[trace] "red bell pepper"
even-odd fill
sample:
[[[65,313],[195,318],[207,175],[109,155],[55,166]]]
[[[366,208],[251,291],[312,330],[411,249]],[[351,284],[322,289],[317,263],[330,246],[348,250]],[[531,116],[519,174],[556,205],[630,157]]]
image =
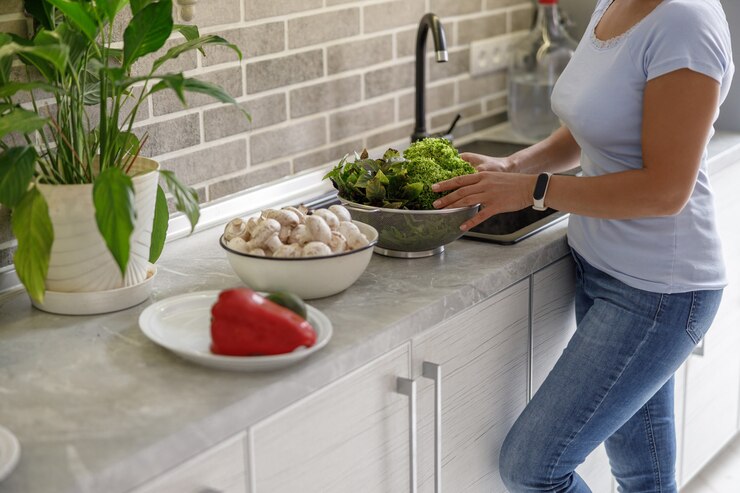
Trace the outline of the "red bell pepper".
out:
[[[222,291],[211,311],[211,351],[216,354],[236,356],[263,355],[271,355],[287,353],[300,346],[310,347],[316,342],[316,332],[307,321],[292,311],[269,300],[248,288],[236,288]]]

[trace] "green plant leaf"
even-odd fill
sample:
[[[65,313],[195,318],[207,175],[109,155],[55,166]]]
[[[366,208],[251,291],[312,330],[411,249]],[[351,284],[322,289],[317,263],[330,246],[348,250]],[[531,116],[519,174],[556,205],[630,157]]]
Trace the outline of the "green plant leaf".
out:
[[[19,56],[24,63],[33,65],[40,70],[47,80],[54,80],[55,78],[53,73],[47,77],[48,69],[46,70],[36,62],[40,60],[50,63],[57,71],[64,72],[68,60],[69,52],[68,47],[60,44],[52,45],[22,45],[15,42],[11,42],[0,47],[0,62],[7,57],[11,57],[15,55]]]
[[[132,12],[135,15],[144,8],[155,1],[156,0],[130,0],[130,4]]]
[[[171,0],[162,0],[156,3],[151,3],[136,13],[124,31],[124,54],[123,67],[128,68],[140,57],[158,50],[164,45],[171,33],[173,25]]]
[[[198,27],[194,25],[190,25],[174,24],[173,29],[181,33],[185,37],[187,41],[191,41],[199,38],[200,36]]]
[[[200,213],[197,193],[191,188],[179,182],[172,171],[166,170],[159,170],[160,176],[164,179],[164,183],[169,192],[172,194],[175,200],[175,205],[177,210],[184,213],[189,220],[192,232],[200,217]]]
[[[89,11],[85,8],[84,3],[67,0],[45,0],[49,3],[53,5],[62,12],[69,22],[82,31],[88,39],[95,42],[97,36],[98,28],[94,17],[90,15]]]
[[[0,98],[13,96],[20,91],[26,91],[30,92],[39,89],[52,93],[60,91],[59,88],[44,82],[7,82],[7,83],[0,85]]]
[[[37,155],[35,149],[29,145],[22,147],[13,147],[0,154],[0,203],[12,209],[18,204],[26,193],[34,175],[34,166]]]
[[[48,30],[54,29],[53,14],[53,9],[47,0],[24,0],[24,8],[35,20],[39,25]]]
[[[236,52],[240,61],[242,58],[242,54],[238,47],[219,36],[213,35],[207,35],[205,36],[187,40],[186,42],[172,47],[161,57],[156,60],[153,65],[153,69],[156,70],[169,60],[176,58],[184,53],[197,49],[202,51],[202,48],[207,45],[219,45],[226,46]]]
[[[150,91],[150,95],[166,89],[172,89],[177,95],[183,105],[187,105],[183,92],[190,92],[204,94],[209,96],[220,102],[238,106],[237,101],[221,87],[213,84],[196,79],[183,77],[181,74],[172,74],[163,77],[158,83],[154,85]],[[242,109],[242,113],[251,121],[250,115]]]
[[[127,0],[97,0],[96,3],[98,11],[103,14],[106,19],[112,23],[118,13],[128,2]]]
[[[120,168],[110,167],[100,173],[95,181],[93,188],[93,200],[95,208],[95,215],[98,228],[121,271],[124,276],[129,257],[130,251],[130,238],[134,228],[135,219],[133,182]]]
[[[12,57],[8,56],[4,58],[0,58],[0,84],[3,85],[7,84],[10,80],[10,73],[12,66]],[[8,35],[4,33],[0,33],[0,48],[7,44],[12,43],[12,38]]]
[[[169,212],[165,194],[161,186],[158,186],[156,198],[155,210],[150,247],[149,262],[153,264],[157,261],[160,256],[165,244],[169,218]]]
[[[51,249],[54,238],[53,228],[45,199],[36,187],[32,187],[23,197],[13,211],[11,222],[13,233],[19,243],[14,258],[17,275],[32,298],[38,301],[43,301],[45,289],[45,281],[48,271]]]
[[[32,111],[26,110],[17,106],[10,112],[0,116],[0,139],[11,132],[17,132],[25,134],[31,133],[42,128],[48,123],[48,119],[43,117]]]
[[[137,135],[131,132],[120,131],[116,136],[114,148],[119,149],[122,154],[128,154],[132,156],[136,154],[141,146],[140,141]]]

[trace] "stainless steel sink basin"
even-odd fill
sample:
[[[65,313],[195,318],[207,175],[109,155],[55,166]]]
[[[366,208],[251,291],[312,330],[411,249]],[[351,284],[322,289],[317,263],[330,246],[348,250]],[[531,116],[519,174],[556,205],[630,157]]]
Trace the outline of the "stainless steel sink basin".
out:
[[[537,233],[567,218],[568,214],[551,209],[543,211],[536,211],[530,208],[526,208],[519,211],[497,214],[488,219],[465,234],[462,238],[490,242],[501,244],[513,244]],[[457,146],[460,152],[473,152],[490,156],[503,157],[508,156],[528,146],[525,145],[499,142],[487,140],[478,140]]]

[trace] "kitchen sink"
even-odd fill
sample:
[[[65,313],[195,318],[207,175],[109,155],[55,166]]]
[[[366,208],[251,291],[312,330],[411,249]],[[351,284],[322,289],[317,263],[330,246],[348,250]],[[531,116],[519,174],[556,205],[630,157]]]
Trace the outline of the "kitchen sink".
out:
[[[568,214],[551,209],[543,211],[537,211],[529,207],[522,210],[498,214],[493,216],[466,233],[462,238],[467,239],[491,242],[501,244],[514,244],[543,230],[567,218]],[[499,157],[505,157],[527,147],[527,145],[486,140],[478,140],[457,146],[460,152],[471,152]],[[578,172],[577,168],[573,173]]]

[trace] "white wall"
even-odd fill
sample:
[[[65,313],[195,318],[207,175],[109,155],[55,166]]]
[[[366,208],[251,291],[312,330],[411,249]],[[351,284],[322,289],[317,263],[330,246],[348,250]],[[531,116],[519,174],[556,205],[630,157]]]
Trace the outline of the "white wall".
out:
[[[735,131],[740,133],[740,2],[737,0],[721,0],[724,9],[726,14],[732,37],[732,44],[736,69],[733,83],[730,92],[721,109],[720,116],[716,126],[718,130]]]

